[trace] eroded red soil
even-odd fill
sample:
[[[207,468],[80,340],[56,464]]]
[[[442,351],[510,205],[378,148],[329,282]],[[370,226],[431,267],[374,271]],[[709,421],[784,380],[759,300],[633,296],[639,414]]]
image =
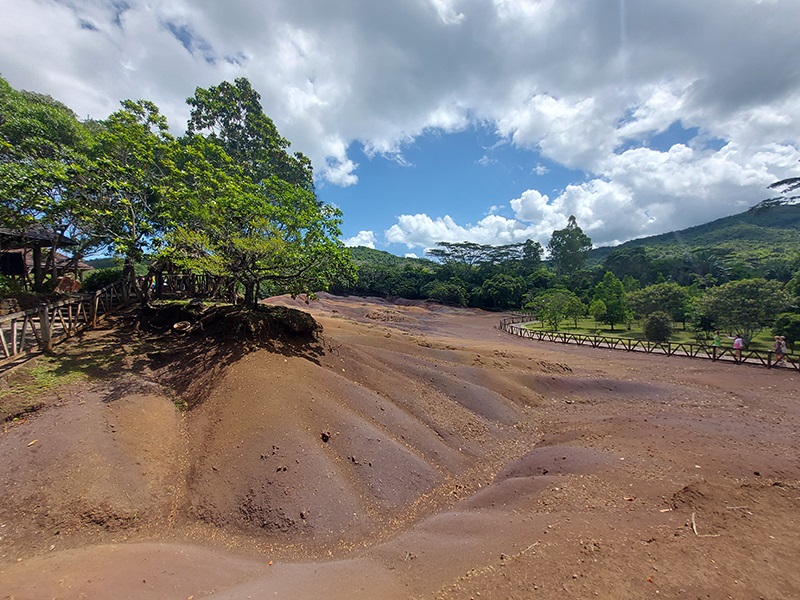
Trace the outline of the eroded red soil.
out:
[[[234,355],[156,352],[128,356],[104,379],[62,390],[43,409],[20,424],[6,426],[0,440],[0,598],[377,598],[800,598],[797,557],[800,552],[800,468],[797,375],[789,371],[568,346],[519,339],[497,330],[498,315],[439,307],[325,296],[308,306],[284,297],[273,300],[310,311],[325,328],[321,341],[313,349],[279,348]],[[193,408],[182,412],[172,402],[178,393]],[[99,334],[89,343],[115,344]]]

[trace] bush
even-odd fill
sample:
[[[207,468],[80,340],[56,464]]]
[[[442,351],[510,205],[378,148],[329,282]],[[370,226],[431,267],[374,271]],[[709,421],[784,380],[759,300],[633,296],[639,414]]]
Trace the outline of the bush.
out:
[[[800,313],[781,313],[776,318],[772,332],[773,335],[780,335],[785,337],[790,349],[794,349],[794,343],[800,339]]]
[[[94,270],[89,272],[85,277],[82,284],[82,290],[86,292],[93,292],[98,290],[121,279],[123,272],[123,267],[113,267]]]
[[[434,281],[426,285],[422,291],[429,299],[443,304],[447,304],[459,306],[467,306],[468,296],[466,289],[459,283],[455,279],[444,282],[440,281]]]
[[[644,322],[643,329],[645,336],[648,341],[659,342],[663,342],[668,341],[672,334],[672,320],[670,315],[661,311],[657,311],[650,314]]]
[[[18,279],[0,274],[0,298],[7,298],[16,296],[25,292],[24,287]]]

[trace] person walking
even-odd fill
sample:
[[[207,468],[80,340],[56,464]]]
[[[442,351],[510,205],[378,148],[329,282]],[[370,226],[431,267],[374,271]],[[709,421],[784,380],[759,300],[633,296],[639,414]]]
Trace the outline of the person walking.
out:
[[[741,362],[741,353],[744,346],[744,342],[742,336],[737,333],[734,338],[733,347],[734,355],[736,362]]]
[[[715,348],[721,348],[722,346],[722,341],[721,336],[719,330],[715,331],[714,336],[712,342],[712,346]]]
[[[775,336],[775,340],[773,350],[775,356],[774,365],[778,365],[785,360],[785,343],[781,336]]]

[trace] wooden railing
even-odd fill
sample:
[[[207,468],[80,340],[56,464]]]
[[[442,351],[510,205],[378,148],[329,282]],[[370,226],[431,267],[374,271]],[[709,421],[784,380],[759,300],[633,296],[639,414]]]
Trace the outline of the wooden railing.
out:
[[[152,286],[152,296],[158,298],[168,295],[190,296],[203,298],[218,297],[224,294],[225,288],[230,283],[227,277],[214,277],[204,274],[164,274],[151,275],[146,279],[146,284]]]
[[[522,324],[531,321],[531,315],[513,315],[500,320],[500,329],[519,337],[544,341],[593,347],[672,356],[676,355],[710,360],[752,364],[772,368],[776,366],[774,352],[746,349],[741,351],[741,355],[738,360],[732,348],[715,347],[704,344],[657,342],[583,334],[537,330],[527,328]],[[787,354],[781,365],[800,371],[800,361],[797,356]]]
[[[37,352],[48,352],[52,350],[53,345],[85,329],[96,326],[98,319],[130,303],[136,296],[132,282],[120,280],[90,294],[83,294],[52,302],[44,303],[37,308],[11,314],[0,317],[0,364]]]
[[[230,282],[226,277],[211,277],[201,274],[169,274],[163,273],[139,278],[134,282],[126,279],[115,282],[93,293],[77,295],[53,302],[47,302],[36,308],[0,317],[0,365],[39,352],[50,352],[55,344],[74,335],[78,332],[96,325],[99,318],[135,301],[143,301],[143,291],[147,292],[149,298],[158,298],[174,296],[185,297],[218,297],[229,292]]]

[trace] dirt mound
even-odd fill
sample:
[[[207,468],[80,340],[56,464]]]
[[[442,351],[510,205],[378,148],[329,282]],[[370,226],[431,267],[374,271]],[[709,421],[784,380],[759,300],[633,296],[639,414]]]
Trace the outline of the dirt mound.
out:
[[[532,477],[546,475],[585,474],[593,473],[610,464],[614,463],[615,459],[605,453],[595,450],[571,446],[559,446],[537,447],[505,467],[495,478],[495,482],[501,482],[507,479]]]
[[[0,597],[228,598],[498,598],[799,597],[800,585],[794,562],[800,548],[798,422],[794,375],[700,361],[564,346],[515,338],[496,329],[497,316],[476,311],[321,295],[320,301],[282,300],[313,315],[269,318],[231,322],[225,310],[206,320],[205,306],[151,315],[136,332],[131,322],[111,337],[85,335],[83,354],[62,345],[54,359],[92,374],[90,382],[52,391],[38,413],[6,424],[0,442]]]
[[[207,305],[198,300],[187,302],[172,302],[148,304],[141,311],[141,328],[147,331],[163,333],[171,331],[217,338],[219,340],[253,342],[264,345],[273,345],[277,340],[296,339],[305,341],[312,340],[321,332],[321,327],[309,313],[284,306],[273,306],[262,304],[251,306]]]

